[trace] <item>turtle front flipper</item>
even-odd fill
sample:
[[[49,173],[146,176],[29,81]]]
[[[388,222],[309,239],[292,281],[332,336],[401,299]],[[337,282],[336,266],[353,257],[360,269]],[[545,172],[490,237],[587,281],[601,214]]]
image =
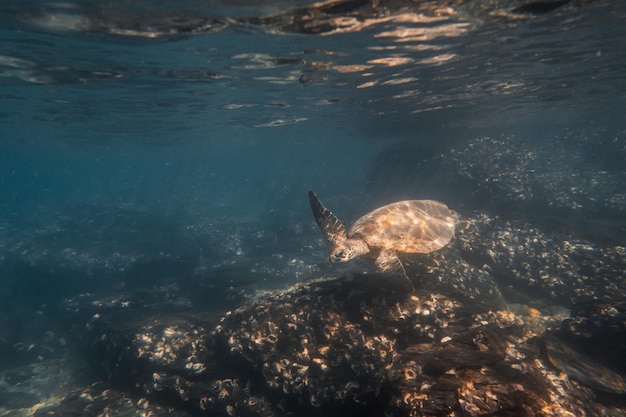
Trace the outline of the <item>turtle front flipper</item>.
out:
[[[378,271],[384,274],[391,275],[404,278],[408,283],[413,293],[416,290],[408,276],[404,267],[401,261],[395,252],[395,251],[388,249],[382,249],[375,260],[375,264]]]
[[[335,245],[344,241],[347,239],[346,229],[338,218],[324,206],[322,204],[314,192],[310,190],[309,195],[310,205],[314,215],[316,223],[329,241]]]

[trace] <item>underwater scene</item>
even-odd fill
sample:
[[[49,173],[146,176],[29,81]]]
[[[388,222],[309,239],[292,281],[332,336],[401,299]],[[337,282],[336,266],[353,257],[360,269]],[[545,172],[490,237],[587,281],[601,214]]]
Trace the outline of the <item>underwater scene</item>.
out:
[[[626,416],[626,2],[606,0],[65,0],[0,1],[0,417],[208,416],[277,417],[558,416]]]

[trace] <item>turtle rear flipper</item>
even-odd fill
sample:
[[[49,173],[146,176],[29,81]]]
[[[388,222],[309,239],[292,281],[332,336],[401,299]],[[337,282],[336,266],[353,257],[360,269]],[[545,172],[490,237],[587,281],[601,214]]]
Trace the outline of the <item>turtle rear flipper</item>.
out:
[[[347,236],[346,229],[338,218],[323,205],[312,190],[310,190],[309,195],[310,205],[314,215],[316,223],[329,241],[334,244],[337,244],[346,240]]]
[[[405,269],[401,261],[397,255],[393,250],[386,249],[382,249],[376,258],[375,263],[378,271],[386,275],[403,279],[406,285],[407,282],[410,287],[412,292],[416,291],[407,274]]]

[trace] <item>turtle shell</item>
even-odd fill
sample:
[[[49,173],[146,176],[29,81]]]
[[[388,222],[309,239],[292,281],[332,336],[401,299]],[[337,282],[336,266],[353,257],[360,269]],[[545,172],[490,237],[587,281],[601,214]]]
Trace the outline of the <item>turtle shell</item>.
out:
[[[439,249],[448,244],[455,234],[455,215],[446,205],[438,201],[426,200],[407,200],[383,206],[359,218],[352,226],[348,232],[348,238],[360,238],[366,242],[370,248],[389,249],[406,253],[428,253]]]

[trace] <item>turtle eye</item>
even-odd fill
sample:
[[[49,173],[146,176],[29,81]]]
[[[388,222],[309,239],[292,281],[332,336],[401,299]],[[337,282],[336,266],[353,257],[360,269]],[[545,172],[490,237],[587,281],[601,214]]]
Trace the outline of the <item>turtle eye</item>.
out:
[[[345,250],[341,249],[337,251],[336,251],[334,255],[337,258],[339,258],[343,256],[344,252],[344,251]]]

